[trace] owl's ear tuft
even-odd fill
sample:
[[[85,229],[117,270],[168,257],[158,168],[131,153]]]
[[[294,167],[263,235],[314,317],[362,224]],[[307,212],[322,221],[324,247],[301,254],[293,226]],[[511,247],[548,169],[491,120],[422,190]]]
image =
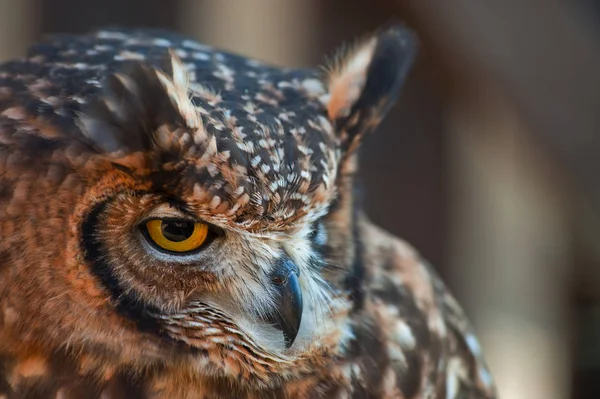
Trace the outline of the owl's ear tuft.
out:
[[[101,83],[102,91],[84,107],[78,119],[78,124],[83,133],[100,152],[110,155],[114,158],[126,157],[136,153],[171,151],[177,146],[177,137],[172,133],[179,129],[184,129],[195,132],[202,129],[202,122],[188,95],[188,78],[185,68],[179,59],[171,52],[163,71],[141,62],[126,63],[117,71],[106,76]]]
[[[415,57],[417,42],[415,35],[403,26],[394,26],[376,34],[343,52],[336,59],[328,72],[328,93],[324,98],[328,115],[341,139],[342,149],[347,152],[353,151],[364,136],[376,127],[394,103]]]

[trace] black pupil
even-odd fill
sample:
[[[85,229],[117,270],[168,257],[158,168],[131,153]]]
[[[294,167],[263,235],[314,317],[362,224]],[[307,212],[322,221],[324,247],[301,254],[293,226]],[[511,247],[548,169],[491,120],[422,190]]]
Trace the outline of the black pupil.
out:
[[[171,241],[176,242],[180,242],[185,240],[189,238],[192,234],[194,230],[194,222],[182,221],[161,221],[161,230],[164,237]]]

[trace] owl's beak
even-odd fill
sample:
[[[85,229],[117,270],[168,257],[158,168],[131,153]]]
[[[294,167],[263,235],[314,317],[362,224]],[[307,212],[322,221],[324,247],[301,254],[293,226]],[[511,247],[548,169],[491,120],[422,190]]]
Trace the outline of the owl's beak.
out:
[[[282,331],[284,336],[285,342],[287,348],[291,347],[298,333],[300,327],[303,309],[302,291],[299,282],[299,270],[296,264],[288,258],[284,257],[278,263],[271,275],[271,280],[276,292],[278,293],[277,306],[273,313],[269,318],[276,328]]]

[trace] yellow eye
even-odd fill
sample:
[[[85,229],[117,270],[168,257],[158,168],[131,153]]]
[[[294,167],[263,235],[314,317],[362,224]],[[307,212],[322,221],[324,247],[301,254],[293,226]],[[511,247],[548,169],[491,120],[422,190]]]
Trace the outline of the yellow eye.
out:
[[[167,220],[155,219],[147,222],[146,227],[149,237],[156,245],[162,249],[173,252],[182,253],[189,252],[197,249],[205,242],[208,235],[208,226],[207,224],[184,220]]]

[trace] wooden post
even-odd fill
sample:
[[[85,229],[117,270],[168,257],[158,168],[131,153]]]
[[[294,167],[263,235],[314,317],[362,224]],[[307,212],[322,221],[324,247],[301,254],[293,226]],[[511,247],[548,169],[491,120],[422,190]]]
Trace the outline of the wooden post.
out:
[[[180,23],[183,31],[209,44],[283,66],[309,66],[315,58],[315,51],[311,49],[318,33],[319,22],[317,17],[315,0],[258,0],[248,1],[242,0],[220,1],[214,0],[208,1],[182,0]]]
[[[34,10],[34,4],[33,0],[0,0],[0,62],[16,57],[24,55],[27,47],[30,45],[37,31],[37,19]]]

